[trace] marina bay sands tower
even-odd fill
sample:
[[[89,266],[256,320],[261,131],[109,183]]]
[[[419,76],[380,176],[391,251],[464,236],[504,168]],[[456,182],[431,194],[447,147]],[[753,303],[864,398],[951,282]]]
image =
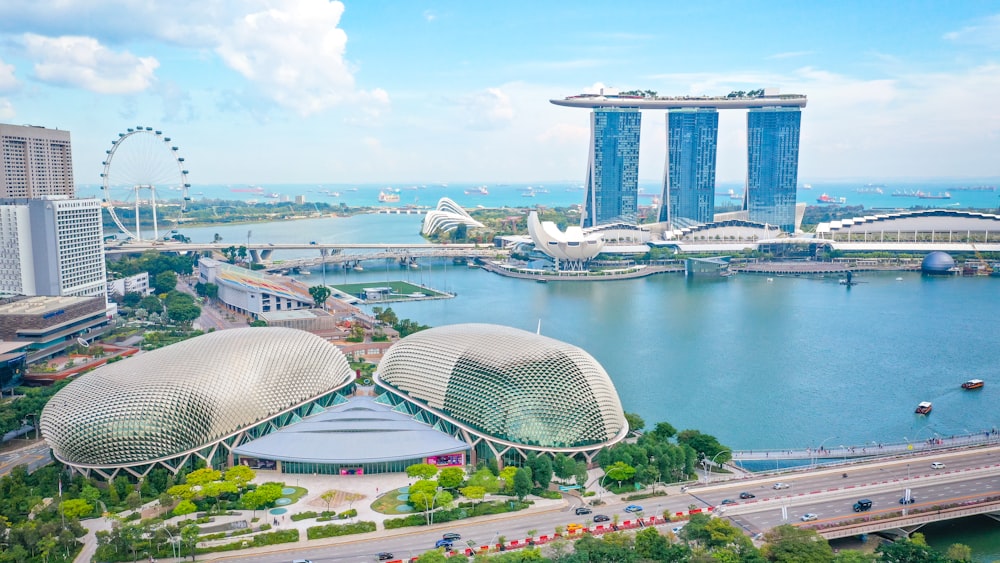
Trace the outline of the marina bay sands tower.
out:
[[[667,109],[667,157],[659,220],[677,226],[693,223],[707,223],[713,220],[715,204],[715,180],[719,109],[746,109],[748,142],[746,189],[742,205],[750,221],[778,226],[786,232],[794,232],[801,108],[806,107],[806,97],[802,95],[782,95],[765,90],[722,97],[665,97],[611,93],[587,94],[549,101],[558,106],[591,108],[591,138],[582,226],[587,227],[616,222],[635,222],[637,215],[639,134],[641,109]]]

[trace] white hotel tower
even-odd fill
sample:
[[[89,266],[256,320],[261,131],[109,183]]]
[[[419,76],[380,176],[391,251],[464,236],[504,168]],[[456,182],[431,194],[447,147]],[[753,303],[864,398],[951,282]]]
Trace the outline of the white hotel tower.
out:
[[[75,199],[69,132],[35,127],[0,124],[0,296],[28,295],[59,296],[94,296],[106,294],[106,276],[103,246],[102,214],[100,201],[96,199]]]

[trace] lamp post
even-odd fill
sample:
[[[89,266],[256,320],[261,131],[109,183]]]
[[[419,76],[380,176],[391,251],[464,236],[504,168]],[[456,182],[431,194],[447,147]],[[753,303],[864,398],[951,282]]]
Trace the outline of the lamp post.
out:
[[[438,486],[432,498],[432,502],[430,506],[430,510],[427,514],[427,520],[429,526],[433,523],[433,512],[437,497],[443,489],[442,487]]]
[[[733,453],[729,450],[721,450],[716,453],[711,460],[711,462],[706,466],[708,467],[707,472],[706,483],[710,484],[711,470],[712,467],[715,463],[715,459],[720,455],[724,453]]]
[[[819,452],[823,450],[825,443],[830,440],[836,438],[836,436],[830,436],[822,441],[818,449],[814,451],[813,464],[814,466],[818,464]]]
[[[604,481],[608,476],[606,472],[601,478],[599,484],[599,499],[597,500],[601,501],[603,496],[604,487],[603,486]]]
[[[34,424],[32,424],[32,428],[35,434],[35,441],[38,437],[37,413],[25,413],[25,419],[21,422],[26,425],[28,424],[28,417],[32,417]]]

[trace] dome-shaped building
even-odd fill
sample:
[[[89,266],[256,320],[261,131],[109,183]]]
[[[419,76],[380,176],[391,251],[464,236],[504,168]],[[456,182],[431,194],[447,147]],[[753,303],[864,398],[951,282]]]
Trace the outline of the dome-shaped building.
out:
[[[609,376],[594,358],[578,347],[550,338],[514,328],[485,324],[460,324],[431,329],[410,335],[392,346],[380,362],[377,383],[387,391],[379,398],[403,408],[423,411],[445,430],[475,447],[476,455],[514,461],[531,451],[582,454],[589,460],[602,448],[623,439],[628,428],[617,392]]]
[[[951,269],[956,265],[954,258],[948,253],[941,251],[934,251],[925,256],[921,265],[921,270],[923,273],[937,275],[945,275],[951,273]]]
[[[342,352],[318,336],[296,329],[259,327],[214,332],[98,368],[70,383],[50,400],[41,414],[40,427],[56,458],[84,474],[93,470],[109,478],[123,470],[139,477],[159,463],[174,472],[195,455],[212,465],[223,464],[234,446],[296,421],[343,398],[336,392],[352,383],[354,377]]]

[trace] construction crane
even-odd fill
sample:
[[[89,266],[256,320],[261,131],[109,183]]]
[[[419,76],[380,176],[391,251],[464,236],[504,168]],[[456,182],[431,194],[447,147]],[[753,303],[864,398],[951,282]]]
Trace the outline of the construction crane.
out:
[[[982,275],[992,275],[993,270],[989,263],[985,260],[973,243],[972,246],[975,255],[980,263],[980,266],[977,270],[977,274]]]

